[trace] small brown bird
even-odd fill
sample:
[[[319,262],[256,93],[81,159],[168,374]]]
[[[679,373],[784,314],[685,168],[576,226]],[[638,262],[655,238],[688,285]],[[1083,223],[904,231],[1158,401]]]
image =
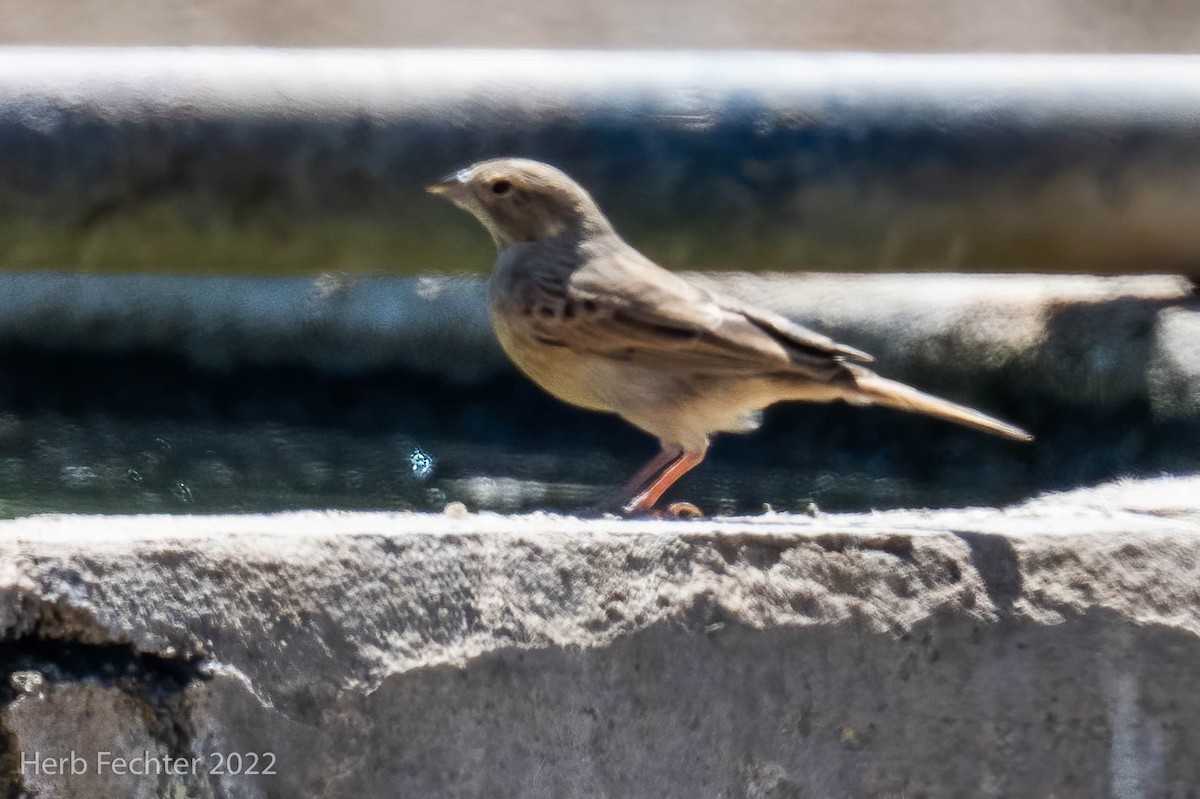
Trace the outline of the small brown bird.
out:
[[[662,449],[614,498],[613,506],[629,514],[648,511],[674,482],[702,461],[714,432],[750,432],[760,425],[760,410],[779,401],[826,402],[840,400],[856,405],[879,405],[926,414],[1019,441],[1033,440],[1025,430],[878,375],[859,364],[873,361],[870,355],[797,325],[785,317],[699,287],[648,260],[620,237],[588,193],[560,170],[533,160],[504,158],[478,162],[427,188],[474,215],[490,233],[499,249],[488,292],[492,322],[503,349],[527,376],[558,399],[588,409],[616,414],[659,439]]]

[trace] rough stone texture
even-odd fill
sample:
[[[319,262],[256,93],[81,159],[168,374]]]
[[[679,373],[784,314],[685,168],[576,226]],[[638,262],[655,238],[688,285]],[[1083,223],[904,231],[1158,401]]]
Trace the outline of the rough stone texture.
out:
[[[910,511],[863,515],[637,522],[528,516],[307,513],[264,517],[35,517],[0,523],[0,626],[8,692],[3,714],[8,789],[38,796],[386,797],[394,796],[831,797],[1185,797],[1200,783],[1200,699],[1193,690],[1200,641],[1200,477],[1121,484],[1045,498],[1007,510]],[[20,776],[19,752],[58,746],[94,759],[97,750],[208,758],[214,753],[271,752],[278,774],[257,776],[193,774],[121,783],[112,775]]]
[[[147,722],[146,705],[116,688],[102,687],[90,681],[51,685],[12,704],[5,715],[8,728],[20,746],[19,755],[31,777],[24,782],[33,795],[69,799],[93,799],[99,797],[138,799],[195,795],[174,793],[174,788],[184,781],[171,774],[148,776],[149,768],[123,767],[118,758],[134,760],[159,759],[172,753],[167,745],[153,736]],[[63,766],[45,764],[66,757]]]

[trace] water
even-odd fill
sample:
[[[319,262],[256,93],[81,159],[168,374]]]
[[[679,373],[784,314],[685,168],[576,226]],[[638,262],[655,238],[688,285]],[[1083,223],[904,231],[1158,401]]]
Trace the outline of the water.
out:
[[[0,517],[49,512],[126,513],[245,513],[317,508],[438,511],[458,500],[473,510],[586,512],[655,453],[656,443],[615,418],[568,408],[512,373],[467,387],[398,369],[342,377],[300,367],[205,370],[168,355],[145,353],[106,355],[10,347],[0,357]],[[794,405],[773,408],[757,434],[720,437],[705,463],[683,479],[666,498],[692,501],[708,513],[759,513],[766,503],[780,511],[842,510],[1008,504],[1047,490],[1097,483],[1115,476],[1200,470],[1200,435],[1194,425],[1156,423],[1142,407],[1117,408],[1091,415],[1030,399],[1027,405],[999,410],[1033,427],[1040,440],[1030,447],[886,410]]]

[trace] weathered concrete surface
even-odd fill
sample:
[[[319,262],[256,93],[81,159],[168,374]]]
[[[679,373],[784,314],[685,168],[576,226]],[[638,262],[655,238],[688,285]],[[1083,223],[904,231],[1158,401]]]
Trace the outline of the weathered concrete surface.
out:
[[[2,714],[7,788],[37,796],[388,797],[396,796],[525,797],[1182,797],[1200,784],[1200,698],[1193,689],[1200,648],[1200,477],[1114,485],[1040,500],[1011,509],[667,522],[586,521],[552,516],[300,514],[262,517],[35,517],[0,523],[0,626],[9,693]],[[215,753],[272,753],[274,775],[166,774],[138,780],[96,771],[97,752],[215,762]],[[44,757],[77,752],[92,767],[86,775],[20,775],[20,752]]]

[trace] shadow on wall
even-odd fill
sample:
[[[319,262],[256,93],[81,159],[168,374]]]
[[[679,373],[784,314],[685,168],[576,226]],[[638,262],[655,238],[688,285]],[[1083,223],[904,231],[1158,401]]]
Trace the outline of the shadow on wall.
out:
[[[1115,795],[1117,785],[1167,793],[1200,779],[1185,731],[1199,704],[1186,690],[1177,701],[1163,701],[1189,682],[1187,650],[1200,657],[1192,638],[1161,626],[1129,626],[1128,619],[1098,611],[1038,629],[1006,617],[996,621],[932,618],[900,634],[815,625],[758,631],[711,615],[702,629],[662,623],[626,636],[605,648],[506,650],[470,660],[466,665],[417,669],[390,677],[342,717],[354,719],[355,732],[324,731],[317,750],[282,728],[279,743],[309,770],[289,775],[299,793],[327,767],[325,759],[347,740],[381,729],[410,744],[380,769],[356,770],[342,786],[347,795],[373,795],[386,788],[416,795],[478,795],[480,774],[488,774],[487,794],[533,796],[573,793],[631,796],[742,795],[776,796],[905,794],[944,797],[968,794],[983,781],[998,795]],[[224,720],[232,741],[261,735],[260,720],[250,715]],[[1153,671],[1137,668],[1147,653],[1171,651]],[[462,768],[431,769],[429,763],[464,764]],[[1127,634],[1128,650],[1113,640]],[[997,736],[1010,743],[997,751]]]

